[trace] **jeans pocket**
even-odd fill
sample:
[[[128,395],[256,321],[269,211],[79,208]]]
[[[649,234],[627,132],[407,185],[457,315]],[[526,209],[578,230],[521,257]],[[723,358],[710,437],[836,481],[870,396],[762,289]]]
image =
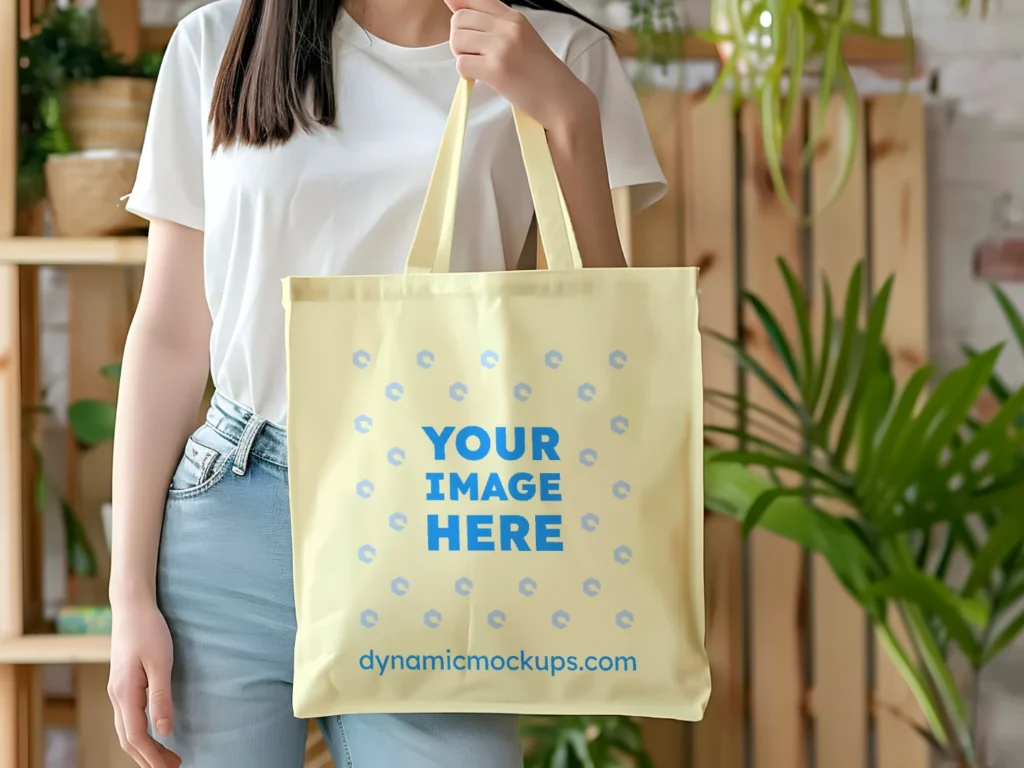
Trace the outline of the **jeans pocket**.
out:
[[[236,445],[205,424],[188,439],[168,490],[168,499],[177,499],[190,498],[207,492],[219,483],[226,474]]]

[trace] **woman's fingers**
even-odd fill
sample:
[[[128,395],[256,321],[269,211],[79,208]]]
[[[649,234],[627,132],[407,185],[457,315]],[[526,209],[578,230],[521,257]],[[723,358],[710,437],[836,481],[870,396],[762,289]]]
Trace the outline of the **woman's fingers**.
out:
[[[452,51],[456,56],[469,55],[483,55],[494,45],[493,37],[487,33],[479,31],[459,29],[452,31],[450,38],[450,46]]]
[[[499,17],[515,13],[509,6],[504,4],[501,0],[444,0],[453,13],[463,10],[475,10]]]
[[[150,660],[145,668],[148,690],[148,707],[149,717],[153,724],[158,735],[165,738],[170,735],[173,729],[173,708],[170,684],[171,670],[170,665],[161,660]]]
[[[160,744],[156,744],[161,753],[168,768],[179,768],[182,764],[182,759],[176,754],[162,745]]]
[[[452,14],[450,28],[453,33],[457,30],[461,29],[474,30],[485,32],[492,31],[497,28],[499,21],[495,16],[478,10],[470,9],[461,9]]]
[[[120,693],[119,698],[122,705],[122,714],[125,736],[130,746],[134,748],[146,762],[140,764],[147,768],[173,768],[165,759],[158,744],[150,735],[147,728],[146,703],[147,699],[145,680],[141,685],[136,683]]]
[[[494,71],[493,62],[493,57],[483,55],[471,54],[462,54],[457,56],[456,61],[456,68],[458,73],[461,78],[469,80],[478,80],[482,82],[486,82]]]
[[[118,702],[112,697],[112,701],[116,731],[121,749],[133,759],[140,768],[151,768],[147,762],[129,742],[127,738],[123,719]]]

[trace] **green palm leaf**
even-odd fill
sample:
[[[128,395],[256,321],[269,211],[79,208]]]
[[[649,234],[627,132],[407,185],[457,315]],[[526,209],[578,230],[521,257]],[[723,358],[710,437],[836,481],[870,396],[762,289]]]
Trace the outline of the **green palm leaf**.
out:
[[[852,275],[847,288],[840,347],[835,354],[835,363],[833,375],[823,410],[818,418],[815,431],[817,439],[823,443],[829,443],[831,434],[832,423],[846,392],[849,373],[859,361],[853,360],[853,349],[856,342],[861,306],[863,279],[863,266],[859,263]]]
[[[809,316],[809,308],[806,296],[796,277],[783,258],[779,256],[777,263],[784,279],[794,313],[801,346],[801,359],[803,374],[800,381],[796,382],[804,396],[808,400],[815,372],[815,364],[813,353],[812,331]]]
[[[830,367],[831,358],[830,353],[833,343],[833,301],[831,287],[828,281],[822,279],[822,290],[824,298],[823,317],[823,326],[820,338],[820,350],[814,377],[808,399],[808,410],[812,413],[816,412]]]
[[[854,391],[849,399],[846,414],[834,452],[836,466],[845,465],[847,452],[852,442],[859,415],[859,406],[878,368],[882,346],[882,334],[888,308],[888,303],[892,288],[892,276],[885,283],[877,298],[873,303],[869,314],[867,331],[864,338],[859,370]]]
[[[735,341],[716,331],[710,331],[711,335],[732,349],[740,364],[744,369],[751,373],[767,387],[775,398],[798,418],[802,422],[806,420],[807,414],[785,391],[781,384],[755,359],[747,352],[739,342]]]
[[[782,361],[789,373],[794,384],[799,388],[802,384],[802,379],[788,342],[775,316],[759,298],[749,292],[745,297],[753,308],[766,332],[771,345]]]

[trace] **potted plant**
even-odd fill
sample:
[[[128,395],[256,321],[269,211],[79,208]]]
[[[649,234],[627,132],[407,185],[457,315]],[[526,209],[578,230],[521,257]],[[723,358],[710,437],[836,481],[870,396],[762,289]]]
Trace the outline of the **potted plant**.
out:
[[[33,35],[19,42],[19,101],[18,208],[31,207],[48,192],[59,234],[90,235],[111,234],[144,227],[144,222],[123,210],[118,200],[134,178],[161,54],[149,53],[128,64],[112,53],[96,9],[71,6],[52,9],[40,19]]]
[[[851,0],[711,0],[711,29],[697,30],[697,35],[715,44],[723,66],[712,92],[713,96],[728,87],[739,101],[745,97],[756,105],[761,123],[765,160],[781,202],[795,217],[802,215],[789,193],[782,165],[783,147],[802,103],[804,81],[813,79],[819,105],[826,106],[834,93],[843,97],[841,164],[820,205],[824,208],[838,197],[851,171],[857,147],[858,93],[844,50],[843,40],[852,35],[876,39],[883,36],[883,3],[879,0],[856,3]],[[641,50],[655,59],[679,50],[678,30],[666,33],[651,21],[666,0],[635,0],[631,5]],[[898,5],[905,33],[908,37],[906,77],[913,75],[917,65],[909,0],[900,0]],[[811,160],[822,126],[819,122],[810,126],[801,162],[805,165]],[[964,15],[978,5],[985,16],[991,0],[951,0]]]
[[[772,391],[776,406],[766,407],[727,393],[709,391],[710,400],[728,405],[738,416],[739,428],[708,427],[709,441],[722,434],[740,442],[740,450],[708,450],[705,499],[709,509],[740,519],[746,533],[758,525],[821,555],[872,622],[881,648],[890,657],[920,704],[928,726],[922,733],[940,755],[959,768],[987,768],[979,721],[978,680],[984,668],[1024,630],[1024,436],[1024,391],[1006,388],[991,417],[982,423],[972,413],[981,393],[991,382],[1000,347],[973,354],[966,364],[937,380],[929,364],[916,370],[904,384],[895,379],[882,338],[892,280],[871,301],[866,323],[861,322],[863,271],[858,268],[849,282],[843,314],[835,321],[828,282],[822,284],[824,311],[818,328],[812,328],[809,302],[799,283],[780,260],[796,320],[797,338],[789,338],[768,306],[754,295],[747,296],[789,380],[779,380],[732,339],[725,339],[746,371]],[[968,664],[973,682],[964,688],[956,683],[948,662],[956,655]],[[1024,338],[1024,323],[1014,328]]]
[[[630,764],[638,768],[653,768],[653,763],[643,746],[640,725],[628,716],[559,716],[542,718],[524,718],[521,729],[526,747],[525,768],[619,768]]]

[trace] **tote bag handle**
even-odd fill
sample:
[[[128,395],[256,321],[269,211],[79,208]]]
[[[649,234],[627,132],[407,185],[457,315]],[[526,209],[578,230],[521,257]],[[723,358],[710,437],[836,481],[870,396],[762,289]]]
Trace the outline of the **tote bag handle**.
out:
[[[406,273],[448,273],[450,266],[459,178],[473,82],[462,78],[459,83],[448,117],[407,262]],[[557,177],[544,128],[535,120],[513,107],[514,118],[542,242],[549,269],[568,270],[582,268],[582,263],[568,211]]]

